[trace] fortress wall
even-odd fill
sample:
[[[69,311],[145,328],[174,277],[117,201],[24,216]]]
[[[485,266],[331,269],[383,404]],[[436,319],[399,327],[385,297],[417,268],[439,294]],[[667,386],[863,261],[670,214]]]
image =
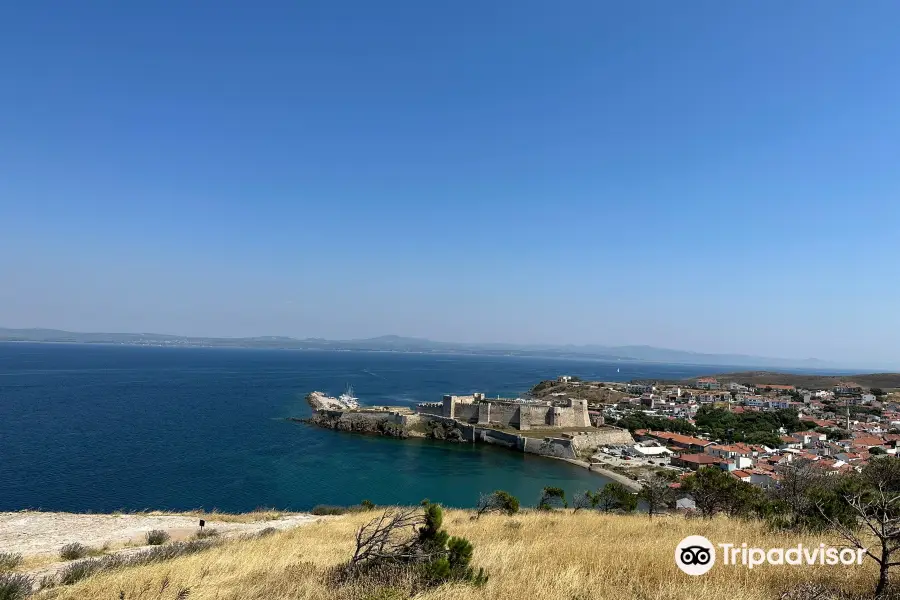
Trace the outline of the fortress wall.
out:
[[[634,444],[634,440],[628,430],[612,427],[604,427],[595,432],[575,434],[572,439],[573,446],[576,453],[587,449],[591,449],[606,445],[613,445]]]
[[[489,444],[499,445],[514,449],[520,449],[522,437],[518,435],[489,429],[477,428],[476,426],[475,431],[476,440]]]
[[[443,403],[425,403],[417,405],[415,409],[417,413],[430,415],[443,416],[444,411],[444,407]]]
[[[399,424],[408,427],[416,426],[424,422],[425,418],[421,415],[417,414],[413,415],[407,415],[398,415],[399,419]]]
[[[486,424],[490,423],[491,419],[491,403],[480,403],[476,406],[478,407],[478,418],[477,420],[478,424]]]
[[[465,422],[477,422],[479,415],[479,405],[475,404],[455,404],[454,409],[454,416],[458,421]]]
[[[576,458],[576,454],[571,440],[556,438],[546,438],[542,440],[534,438],[524,438],[523,451],[529,453],[562,458]]]
[[[519,417],[519,405],[503,404],[491,403],[491,415],[490,422],[502,425],[503,426],[514,426],[518,425]]]
[[[549,426],[550,422],[550,407],[536,405],[522,405],[520,408],[520,420],[521,428],[526,429],[534,427],[541,428]]]

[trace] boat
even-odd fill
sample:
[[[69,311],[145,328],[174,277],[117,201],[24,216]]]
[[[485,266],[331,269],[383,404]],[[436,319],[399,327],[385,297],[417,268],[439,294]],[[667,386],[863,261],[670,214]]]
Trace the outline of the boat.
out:
[[[353,390],[352,386],[348,385],[347,389],[343,394],[339,396],[338,400],[347,406],[351,408],[358,408],[359,405],[358,398],[353,395]]]

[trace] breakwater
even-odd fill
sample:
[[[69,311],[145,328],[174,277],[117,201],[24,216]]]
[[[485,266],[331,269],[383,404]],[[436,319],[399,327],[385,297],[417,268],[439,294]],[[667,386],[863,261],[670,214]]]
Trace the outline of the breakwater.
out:
[[[342,411],[321,409],[315,411],[309,419],[297,419],[313,425],[346,432],[380,435],[402,438],[416,437],[443,440],[458,443],[481,443],[499,446],[526,453],[571,460],[582,458],[603,445],[631,444],[635,442],[627,430],[608,426],[599,427],[590,431],[556,432],[552,435],[541,436],[530,433],[526,435],[462,422],[457,419],[428,414],[418,414],[401,410],[386,409],[363,409]]]

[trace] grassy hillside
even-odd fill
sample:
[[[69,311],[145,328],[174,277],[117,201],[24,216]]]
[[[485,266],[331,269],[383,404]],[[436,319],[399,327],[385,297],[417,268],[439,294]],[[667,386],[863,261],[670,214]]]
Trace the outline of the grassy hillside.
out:
[[[685,575],[674,565],[674,548],[686,535],[703,534],[714,542],[733,542],[768,547],[835,542],[824,537],[769,534],[760,523],[721,518],[707,521],[677,517],[618,516],[584,512],[527,513],[512,517],[488,516],[474,522],[467,511],[448,511],[443,524],[451,534],[465,536],[475,544],[474,563],[488,570],[491,579],[482,587],[454,584],[430,590],[416,598],[435,600],[468,599],[516,600],[540,598],[590,600],[727,598],[733,600],[774,600],[787,590],[809,581],[860,593],[871,590],[876,576],[871,564],[860,567],[763,566],[753,570],[716,565],[711,572],[698,578]],[[285,598],[311,600],[394,600],[404,597],[385,590],[329,587],[323,577],[327,569],[350,558],[355,530],[377,512],[350,515],[253,540],[235,541],[200,553],[149,566],[128,568],[94,576],[77,584],[41,592],[38,598],[107,600],[141,599],[168,600],[269,600]]]
[[[762,384],[791,385],[801,388],[814,389],[829,389],[841,382],[853,382],[865,388],[874,388],[889,389],[900,388],[900,373],[888,373],[860,374],[836,376],[791,374],[779,372],[757,371],[740,372],[710,375],[721,382],[734,382],[742,384]]]
[[[570,397],[584,399],[591,403],[602,404],[614,404],[629,396],[627,394],[605,387],[598,387],[594,388],[587,384],[581,384],[575,385],[571,383],[559,382],[550,380],[541,382],[532,387],[530,394],[537,399],[550,399],[554,393],[563,393]]]

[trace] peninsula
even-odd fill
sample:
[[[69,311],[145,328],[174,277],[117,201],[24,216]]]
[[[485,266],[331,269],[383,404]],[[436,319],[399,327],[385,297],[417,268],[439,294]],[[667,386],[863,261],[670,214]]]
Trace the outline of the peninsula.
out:
[[[503,447],[516,451],[560,459],[591,469],[635,489],[635,479],[602,468],[591,459],[602,447],[632,445],[634,440],[628,430],[606,425],[601,412],[590,409],[587,400],[570,397],[497,399],[488,398],[482,393],[467,395],[444,395],[441,401],[420,403],[413,408],[393,406],[353,406],[345,400],[328,396],[320,392],[311,392],[306,399],[314,411],[311,417],[301,421],[314,425],[339,431],[405,438],[427,438],[458,443],[481,443]]]

